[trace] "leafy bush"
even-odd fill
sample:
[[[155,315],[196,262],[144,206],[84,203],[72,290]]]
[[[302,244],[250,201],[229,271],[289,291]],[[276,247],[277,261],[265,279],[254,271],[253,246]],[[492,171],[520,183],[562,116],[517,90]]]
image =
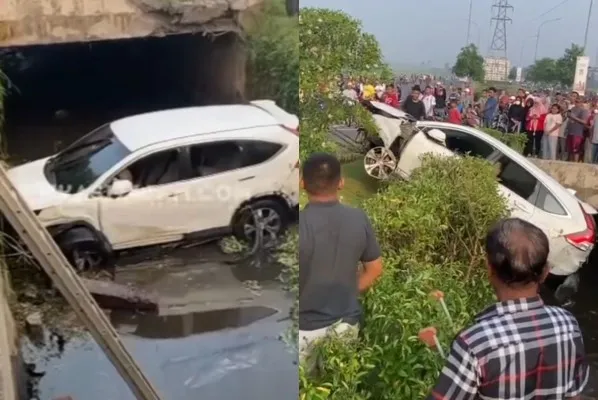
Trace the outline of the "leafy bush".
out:
[[[300,51],[301,56],[300,65],[299,99],[301,122],[301,159],[316,151],[336,152],[337,148],[330,138],[329,132],[331,126],[349,122],[364,128],[373,134],[377,133],[377,129],[370,114],[364,109],[348,102],[343,99],[340,86],[342,76],[363,77],[372,81],[379,80],[387,81],[392,79],[392,72],[384,62],[380,48],[374,36],[363,32],[359,21],[340,11],[317,8],[305,8],[301,10],[299,21]]]
[[[523,154],[524,149],[528,139],[526,134],[516,133],[504,133],[500,131],[494,129],[486,128],[481,128],[482,131],[491,136],[497,139],[518,152]]]
[[[443,364],[440,356],[420,343],[417,336],[420,329],[432,325],[438,329],[440,339],[446,349],[457,331],[470,323],[473,317],[492,301],[492,294],[485,277],[485,259],[482,243],[489,226],[506,215],[506,205],[498,190],[493,167],[483,160],[472,158],[440,158],[426,157],[409,182],[397,181],[391,183],[379,193],[365,201],[364,207],[374,226],[383,252],[385,273],[378,283],[363,297],[364,317],[360,340],[346,344],[334,339],[327,339],[320,344],[321,362],[318,376],[309,377],[300,369],[300,392],[308,400],[422,399],[429,392]],[[443,290],[454,323],[451,327],[438,303],[428,295],[434,290]]]
[[[285,110],[294,114],[298,114],[299,61],[298,18],[287,16],[285,2],[281,0],[271,0],[266,2],[264,12],[255,24],[256,28],[249,34],[248,90],[252,98],[262,99],[266,98],[275,100]]]

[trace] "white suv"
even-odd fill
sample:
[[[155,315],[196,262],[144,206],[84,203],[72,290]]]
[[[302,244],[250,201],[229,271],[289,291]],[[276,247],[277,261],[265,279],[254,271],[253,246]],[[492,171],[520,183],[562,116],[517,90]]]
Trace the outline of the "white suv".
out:
[[[298,203],[299,154],[298,119],[265,99],[245,105],[228,105],[184,108],[153,112],[124,118],[97,128],[56,155],[9,169],[10,180],[50,232],[76,269],[87,269],[106,262],[114,251],[197,238],[215,237],[233,233],[240,237],[252,236],[259,227],[265,235],[280,235],[295,214]]]

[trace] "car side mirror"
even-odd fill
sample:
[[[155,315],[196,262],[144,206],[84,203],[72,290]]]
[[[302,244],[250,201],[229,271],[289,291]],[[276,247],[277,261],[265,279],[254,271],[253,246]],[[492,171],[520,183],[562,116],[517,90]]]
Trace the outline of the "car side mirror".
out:
[[[432,129],[427,132],[427,133],[430,138],[435,141],[442,144],[445,144],[446,138],[446,134],[442,131],[438,129]]]
[[[133,183],[129,180],[123,180],[115,179],[109,187],[107,193],[108,196],[114,198],[126,196],[128,194],[133,190]]]

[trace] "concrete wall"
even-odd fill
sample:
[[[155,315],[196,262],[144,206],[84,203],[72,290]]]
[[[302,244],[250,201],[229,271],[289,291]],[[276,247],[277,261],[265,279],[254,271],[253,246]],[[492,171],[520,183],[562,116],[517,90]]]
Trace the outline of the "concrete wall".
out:
[[[598,209],[598,165],[583,163],[577,163],[558,161],[531,159],[532,163],[533,162],[549,174],[565,187],[573,189],[577,191],[577,196]]]
[[[0,47],[117,39],[143,37],[151,35],[159,36],[169,34],[191,32],[222,32],[243,30],[238,26],[243,24],[241,13],[262,4],[262,0],[189,0],[178,2],[167,0],[5,0],[0,2]]]
[[[9,296],[10,288],[9,284],[5,278],[4,265],[0,273],[0,399],[12,400],[21,399],[24,394],[21,387],[22,381],[21,371],[22,363],[18,347],[19,339],[17,326],[12,313],[10,309],[8,300]]]

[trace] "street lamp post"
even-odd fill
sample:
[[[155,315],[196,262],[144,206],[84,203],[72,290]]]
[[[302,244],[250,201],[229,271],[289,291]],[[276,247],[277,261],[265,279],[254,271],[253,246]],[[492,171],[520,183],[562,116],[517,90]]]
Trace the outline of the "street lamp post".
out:
[[[563,18],[557,18],[549,20],[548,20],[541,23],[538,28],[536,38],[535,50],[534,57],[534,61],[537,61],[538,48],[541,30],[542,27],[546,24],[552,22],[560,21]]]
[[[535,36],[529,36],[524,39],[521,46],[521,49],[519,62],[519,66],[523,67],[523,59],[525,46],[526,46],[529,39],[537,37]]]
[[[467,32],[466,45],[469,45],[470,41],[470,33],[472,21],[472,10],[473,0],[470,0],[469,5],[468,23]]]
[[[593,5],[593,0],[590,0],[589,10],[588,12],[587,21],[585,29],[584,41],[584,45],[583,50],[584,48],[584,54],[586,54],[587,45],[589,29],[590,24],[591,16]]]

